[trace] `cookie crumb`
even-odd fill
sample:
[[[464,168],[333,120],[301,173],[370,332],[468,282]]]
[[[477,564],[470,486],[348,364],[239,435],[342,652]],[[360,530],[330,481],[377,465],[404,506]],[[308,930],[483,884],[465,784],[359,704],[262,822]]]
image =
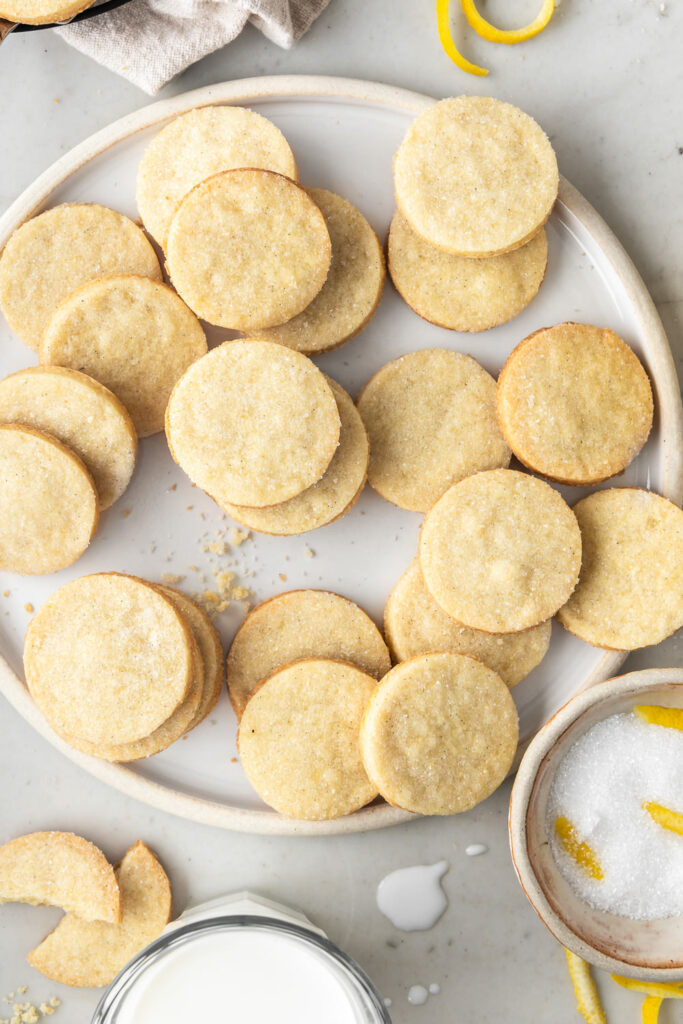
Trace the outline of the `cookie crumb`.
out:
[[[24,608],[27,613],[33,613],[34,611],[34,607],[32,603],[28,602],[24,604]]]
[[[230,531],[230,541],[235,546],[241,546],[246,540],[250,538],[250,532],[242,530],[234,526]]]
[[[161,579],[164,584],[171,585],[177,584],[181,582],[185,579],[185,576],[183,575],[171,573],[161,573]]]
[[[287,578],[286,574],[282,573],[279,573],[279,579],[284,582],[288,581],[287,580]]]
[[[307,546],[304,549],[304,556],[309,559],[312,559],[316,557],[316,554],[314,550]]]

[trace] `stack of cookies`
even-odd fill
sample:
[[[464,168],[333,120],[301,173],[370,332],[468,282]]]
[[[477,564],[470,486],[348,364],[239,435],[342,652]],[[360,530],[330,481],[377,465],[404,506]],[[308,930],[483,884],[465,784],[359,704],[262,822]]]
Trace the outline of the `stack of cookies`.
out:
[[[326,591],[304,590],[285,593],[262,603],[249,614],[235,636],[227,658],[227,680],[230,699],[239,721],[238,745],[242,767],[262,799],[285,815],[306,820],[324,820],[352,812],[370,802],[378,794],[363,768],[359,742],[362,715],[378,681],[391,667],[389,652],[376,625],[362,609],[345,597]]]
[[[348,201],[328,191],[300,186],[295,158],[283,134],[267,118],[236,106],[198,108],[173,120],[155,137],[142,156],[137,179],[138,204],[143,224],[165,251],[168,271],[179,294],[197,315],[211,324],[284,345],[302,353],[320,353],[337,347],[357,334],[371,318],[380,300],[384,279],[384,262],[380,243],[366,219]]]
[[[557,196],[559,180],[556,158],[547,136],[531,117],[510,104],[486,97],[459,96],[439,102],[415,120],[394,158],[394,182],[397,210],[390,228],[387,244],[389,273],[401,297],[421,317],[440,326],[456,331],[483,331],[511,320],[529,304],[542,284],[547,262],[547,240],[544,227]]]
[[[142,949],[160,935],[171,916],[171,891],[168,877],[150,849],[141,841],[136,842],[125,854],[120,864],[114,868],[94,844],[74,834],[52,831],[33,833],[16,838],[0,847],[0,903],[15,902],[60,907],[66,913],[55,929],[27,955],[28,962],[45,976],[62,984],[81,987],[96,987],[109,984],[120,970]]]
[[[368,439],[358,412],[345,390],[324,375],[306,355],[269,340],[246,339],[222,344],[193,365],[176,385],[169,402],[166,419],[167,442],[174,458],[192,480],[237,521],[260,532],[284,535],[302,533],[333,521],[351,508],[364,487],[369,457]]]
[[[202,722],[217,703],[224,676],[221,640],[204,611],[185,595],[173,589],[117,573],[100,573],[72,581],[55,592],[34,617],[25,636],[24,662],[27,684],[32,696],[51,727],[73,748],[108,761],[134,761],[159,752]]]

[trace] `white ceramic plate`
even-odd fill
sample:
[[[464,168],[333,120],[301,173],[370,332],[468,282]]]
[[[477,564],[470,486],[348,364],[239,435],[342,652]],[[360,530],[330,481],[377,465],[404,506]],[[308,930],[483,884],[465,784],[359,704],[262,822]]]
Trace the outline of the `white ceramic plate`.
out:
[[[230,559],[257,601],[297,586],[333,589],[361,603],[380,623],[387,593],[414,555],[421,516],[396,509],[367,488],[354,509],[340,521],[306,536],[291,539],[256,536],[223,558],[201,550],[229,526],[212,502],[192,486],[170,457],[162,434],[141,442],[138,468],[127,494],[104,515],[91,548],[73,567],[48,577],[6,577],[0,587],[11,595],[0,599],[0,647],[8,662],[0,666],[0,687],[13,706],[53,744],[95,776],[148,803],[192,820],[244,831],[289,834],[319,834],[365,830],[395,823],[410,816],[381,803],[330,823],[297,823],[282,818],[258,801],[235,759],[235,721],[225,697],[207,722],[164,753],[129,767],[112,765],[78,754],[56,738],[34,707],[20,678],[23,635],[30,616],[24,605],[39,607],[60,584],[87,573],[114,568],[157,580],[164,573],[182,574],[187,591],[203,589],[192,564],[207,576],[206,588],[212,588],[211,569]],[[66,201],[98,201],[136,218],[134,177],[144,147],[166,120],[195,106],[223,102],[249,105],[281,127],[294,149],[303,183],[335,190],[357,204],[383,238],[393,211],[391,159],[413,117],[434,102],[432,98],[381,85],[351,80],[297,76],[245,80],[213,86],[146,107],[91,137],[57,162],[22,195],[0,221],[0,248],[18,224],[40,209]],[[479,335],[456,334],[427,324],[403,304],[389,283],[377,315],[360,335],[339,350],[316,360],[354,396],[372,373],[395,356],[425,347],[448,347],[472,354],[492,373],[496,373],[515,344],[533,330],[570,319],[611,327],[633,347],[649,370],[656,392],[656,425],[646,448],[618,482],[646,486],[680,502],[683,458],[683,418],[672,358],[654,306],[630,260],[599,216],[565,180],[549,225],[549,268],[541,292],[526,311],[510,323]],[[592,649],[555,626],[550,652],[538,669],[515,689],[523,744],[574,693],[614,674],[625,656]],[[36,356],[12,336],[4,323],[0,325],[0,375],[34,363]],[[221,616],[220,629],[227,646],[242,616],[238,606]],[[586,492],[564,487],[565,495],[572,503]],[[227,334],[211,328],[212,343]]]

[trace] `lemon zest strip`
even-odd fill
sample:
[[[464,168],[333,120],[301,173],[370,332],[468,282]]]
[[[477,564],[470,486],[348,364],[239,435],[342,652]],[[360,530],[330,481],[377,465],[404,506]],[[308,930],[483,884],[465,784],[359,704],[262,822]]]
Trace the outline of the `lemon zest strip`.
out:
[[[679,708],[665,707],[653,705],[635,705],[633,710],[637,717],[649,724],[653,724],[676,729],[683,730],[683,709]]]
[[[546,26],[553,15],[555,4],[554,0],[544,0],[541,9],[535,19],[527,25],[518,29],[510,30],[501,30],[484,19],[477,9],[473,0],[461,0],[461,5],[469,25],[482,37],[487,41],[512,45],[528,40],[541,32]]]
[[[448,57],[462,70],[468,73],[480,76],[488,76],[488,70],[470,62],[459,52],[453,40],[450,29],[450,21],[449,16],[450,0],[436,0],[436,12],[438,33],[441,44]]]
[[[683,836],[683,814],[678,813],[655,802],[651,801],[643,803],[643,807],[654,821],[663,828]]]
[[[661,1005],[663,1001],[662,997],[651,996],[647,996],[643,1002],[641,1012],[642,1024],[657,1024]]]
[[[570,976],[576,997],[578,1011],[588,1024],[607,1024],[606,1019],[595,984],[592,977],[588,963],[567,948],[565,950],[566,957]]]
[[[599,881],[603,880],[604,873],[596,854],[586,842],[580,841],[575,827],[566,817],[558,816],[555,823],[556,832],[561,841],[564,848],[567,853],[587,875]]]
[[[670,998],[683,999],[683,981],[675,982],[645,982],[630,978],[612,974],[612,980],[623,988],[643,993],[645,995],[663,999]]]

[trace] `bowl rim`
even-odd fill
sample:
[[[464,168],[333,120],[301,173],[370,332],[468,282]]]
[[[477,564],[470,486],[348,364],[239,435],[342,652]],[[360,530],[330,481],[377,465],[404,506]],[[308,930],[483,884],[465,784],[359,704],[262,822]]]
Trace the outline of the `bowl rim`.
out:
[[[683,667],[641,669],[612,678],[573,697],[549,719],[529,744],[519,767],[510,797],[508,824],[510,848],[513,865],[523,891],[540,920],[562,945],[593,965],[603,970],[647,981],[677,981],[681,979],[681,967],[654,967],[625,962],[598,950],[574,932],[548,901],[533,868],[527,846],[527,816],[530,800],[540,768],[546,757],[568,729],[590,709],[615,697],[640,694],[671,683],[683,686]]]

